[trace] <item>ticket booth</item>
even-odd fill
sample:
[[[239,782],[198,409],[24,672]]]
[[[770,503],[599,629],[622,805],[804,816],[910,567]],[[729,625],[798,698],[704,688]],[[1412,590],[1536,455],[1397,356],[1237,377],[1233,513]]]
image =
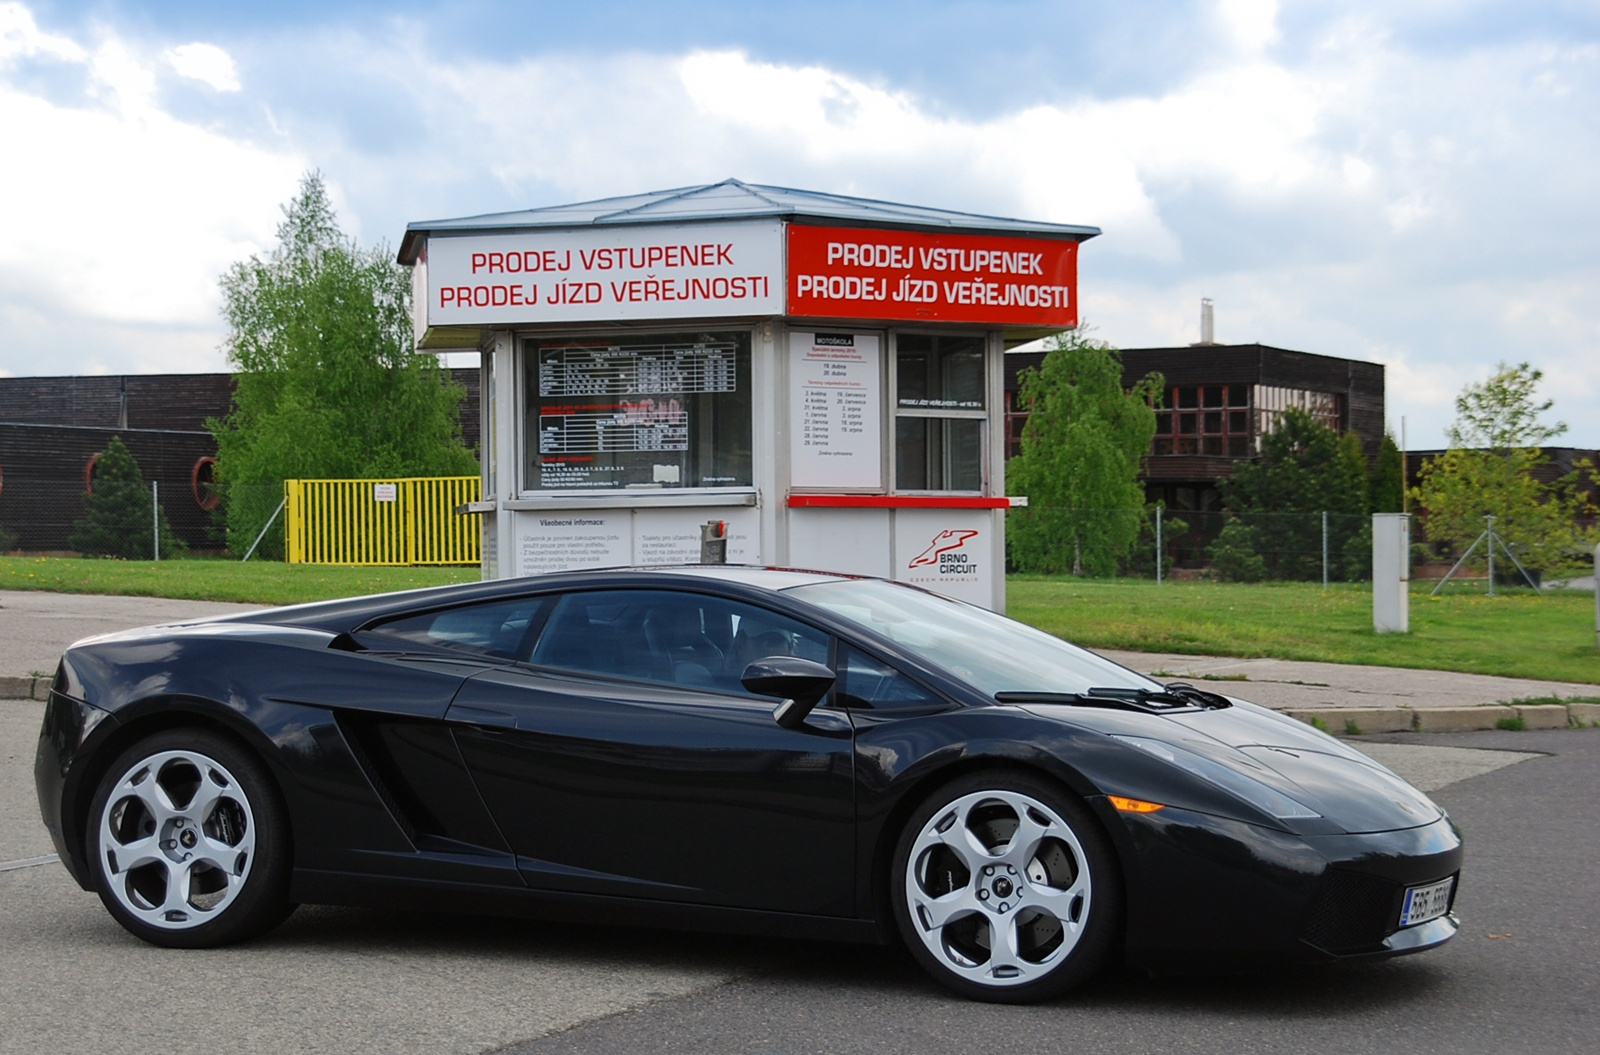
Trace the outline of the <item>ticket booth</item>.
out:
[[[413,267],[418,348],[481,352],[483,375],[483,549],[485,578],[608,566],[692,563],[699,560],[702,524],[726,523],[728,561],[810,568],[898,578],[1000,611],[1004,605],[1004,512],[1026,500],[1005,490],[1002,363],[1006,347],[1077,325],[1077,245],[1100,232],[1091,227],[1036,223],[730,182],[537,210],[410,224],[399,260]]]

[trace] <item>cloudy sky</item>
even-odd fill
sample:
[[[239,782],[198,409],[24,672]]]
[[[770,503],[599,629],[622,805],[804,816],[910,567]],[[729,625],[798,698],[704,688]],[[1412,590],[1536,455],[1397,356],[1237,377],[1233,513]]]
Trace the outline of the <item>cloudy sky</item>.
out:
[[[1080,303],[1099,336],[1126,348],[1197,341],[1200,297],[1215,299],[1217,336],[1385,363],[1391,426],[1413,449],[1443,445],[1456,394],[1502,359],[1535,363],[1575,446],[1600,447],[1600,5],[1593,0],[1415,0],[1382,6],[1366,0],[1181,0],[814,3],[453,0],[278,0],[274,3],[0,0],[0,374],[225,370],[217,279],[228,264],[271,246],[281,206],[309,168],[324,172],[347,230],[366,244],[397,243],[407,222],[572,202],[731,178],[1104,229],[1083,251]]]

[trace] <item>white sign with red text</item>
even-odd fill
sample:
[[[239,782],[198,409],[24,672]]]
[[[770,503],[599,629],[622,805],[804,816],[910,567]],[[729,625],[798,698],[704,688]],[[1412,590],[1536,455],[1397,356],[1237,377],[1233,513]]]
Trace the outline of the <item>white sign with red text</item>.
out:
[[[784,302],[782,226],[777,220],[759,222],[537,231],[498,235],[430,236],[427,247],[425,303],[427,326],[525,325],[549,322],[605,321],[782,314]]]

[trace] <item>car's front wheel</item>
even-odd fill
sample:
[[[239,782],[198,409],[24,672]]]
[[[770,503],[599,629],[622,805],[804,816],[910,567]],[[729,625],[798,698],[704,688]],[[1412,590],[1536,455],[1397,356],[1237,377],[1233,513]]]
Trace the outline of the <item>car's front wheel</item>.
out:
[[[289,859],[286,815],[273,784],[258,760],[231,740],[208,730],[182,729],[158,733],[133,745],[112,764],[98,787],[91,808],[87,848],[98,893],[108,910],[129,932],[156,945],[193,948],[215,946],[251,937],[278,924],[290,909],[287,894]]]
[[[900,838],[890,887],[899,929],[914,958],[943,984],[969,998],[1010,1003],[1032,1002],[1059,994],[1098,971],[1114,947],[1122,913],[1122,889],[1113,849],[1085,805],[1052,783],[1020,772],[976,773],[940,788],[911,816]]]

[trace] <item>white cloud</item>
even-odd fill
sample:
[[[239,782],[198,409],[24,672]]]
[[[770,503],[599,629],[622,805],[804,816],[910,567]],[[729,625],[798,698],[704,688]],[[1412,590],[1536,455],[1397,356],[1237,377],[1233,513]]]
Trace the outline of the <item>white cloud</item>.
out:
[[[64,61],[81,62],[86,56],[84,50],[69,38],[41,32],[30,9],[19,3],[0,3],[0,63],[19,58],[46,56]]]
[[[1218,336],[1387,362],[1393,406],[1441,434],[1454,396],[1479,364],[1526,357],[1562,376],[1561,400],[1600,396],[1600,314],[1592,260],[1600,209],[1590,184],[1600,161],[1600,45],[1528,38],[1413,47],[1369,10],[1307,30],[1270,0],[1218,0],[1211,10],[1226,39],[1193,69],[1156,89],[1074,94],[1069,79],[1010,112],[977,117],[869,75],[852,75],[818,62],[764,62],[739,49],[446,58],[423,23],[389,22],[367,33],[305,29],[245,42],[135,41],[103,26],[74,38],[41,31],[25,5],[0,2],[0,142],[24,144],[33,163],[0,168],[0,369],[29,372],[12,348],[50,349],[63,369],[78,369],[26,312],[73,316],[72,333],[98,332],[95,364],[176,362],[153,353],[164,326],[183,355],[221,338],[215,281],[225,266],[266,244],[299,173],[314,165],[326,172],[347,230],[394,241],[406,221],[537,206],[734,177],[980,212],[1103,227],[1084,252],[1083,304],[1103,337],[1126,346],[1195,341],[1198,297],[1217,298]],[[75,73],[78,91],[49,95],[15,70],[46,63]],[[175,92],[180,77],[210,85],[215,93]],[[1582,441],[1600,444],[1600,418]]]
[[[1218,0],[1217,13],[1241,51],[1251,54],[1257,53],[1279,40],[1279,34],[1276,23],[1278,8],[1277,0]]]
[[[769,152],[792,151],[822,172],[834,172],[858,186],[867,175],[881,182],[891,168],[939,174],[944,180],[984,186],[995,207],[1047,221],[1101,226],[1119,231],[1119,251],[1172,260],[1178,252],[1116,131],[1097,108],[1037,107],[981,124],[934,115],[912,98],[819,68],[792,68],[757,62],[739,52],[699,52],[682,59],[676,70],[698,117],[720,123],[761,142]]]
[[[158,117],[156,94],[156,77],[150,65],[121,41],[109,38],[96,48],[90,60],[90,76],[89,91],[92,96],[109,104],[127,118]]]
[[[109,36],[92,48],[37,32],[27,10],[3,4],[0,15],[9,54],[46,55],[80,67],[82,96],[74,102],[55,102],[0,76],[0,142],[26,145],[26,153],[0,168],[0,315],[5,327],[4,367],[15,372],[72,371],[102,355],[112,361],[148,361],[153,339],[83,350],[25,340],[62,329],[39,321],[57,315],[123,326],[203,327],[207,343],[216,344],[219,298],[216,279],[227,265],[269,244],[277,223],[276,205],[290,196],[305,162],[290,149],[261,147],[175,118],[160,108],[155,59],[127,42]],[[173,346],[191,348],[193,339],[177,339]],[[38,358],[41,349],[50,348],[48,363]]]
[[[234,62],[230,54],[222,48],[207,43],[195,42],[169,49],[162,57],[179,75],[205,83],[217,91],[228,92],[239,92],[241,88]]]

